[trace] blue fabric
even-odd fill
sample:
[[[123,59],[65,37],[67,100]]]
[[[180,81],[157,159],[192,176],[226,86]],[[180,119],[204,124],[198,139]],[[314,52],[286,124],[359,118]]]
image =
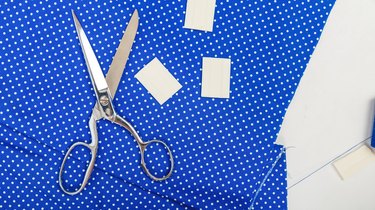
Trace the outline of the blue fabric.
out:
[[[317,42],[335,0],[319,1],[302,0],[298,1],[216,1],[214,32],[203,32],[183,28],[186,1],[137,1],[131,0],[105,2],[62,0],[58,1],[1,1],[0,6],[0,85],[0,190],[0,208],[9,209],[53,208],[58,209],[205,209],[287,209],[286,170],[284,149],[274,144],[286,110]],[[107,72],[114,53],[134,9],[139,9],[140,24],[134,45],[114,102],[117,112],[132,123],[144,139],[160,139],[166,141],[173,151],[175,162],[175,169],[171,178],[163,182],[153,182],[143,172],[140,166],[139,150],[134,140],[126,130],[107,121],[98,122],[99,148],[95,168],[89,183],[81,194],[70,197],[61,191],[58,184],[58,172],[63,157],[69,146],[78,141],[90,142],[88,122],[95,99],[86,67],[73,24],[71,9],[75,10],[92,44],[104,72]],[[133,76],[154,57],[158,58],[183,86],[181,90],[161,106]],[[231,58],[231,97],[227,99],[202,98],[200,94],[202,57]],[[88,151],[76,150],[64,176],[67,186],[74,188],[78,186],[89,155]],[[154,173],[162,174],[167,161],[166,156],[160,156],[160,148],[154,146],[148,150],[147,159]]]

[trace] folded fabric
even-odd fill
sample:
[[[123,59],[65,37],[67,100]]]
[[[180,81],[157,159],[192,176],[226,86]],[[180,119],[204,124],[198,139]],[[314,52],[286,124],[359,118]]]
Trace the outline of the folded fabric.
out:
[[[53,208],[96,209],[109,208],[176,209],[211,208],[215,209],[286,208],[286,188],[285,156],[282,148],[273,145],[286,110],[315,46],[334,1],[316,2],[307,1],[285,2],[233,2],[216,1],[214,29],[212,33],[183,29],[186,1],[145,1],[81,2],[70,0],[52,2],[46,1],[20,2],[4,1],[0,3],[0,35],[0,64],[0,99],[0,142],[1,148],[0,175],[5,178],[0,181],[0,193],[1,207],[8,209]],[[132,136],[121,128],[109,122],[102,121],[98,122],[99,148],[95,168],[89,183],[81,194],[72,197],[64,194],[58,186],[58,172],[64,154],[72,143],[79,141],[90,142],[88,122],[95,99],[73,24],[71,9],[75,10],[92,44],[104,72],[107,71],[120,39],[134,9],[138,9],[140,16],[140,26],[123,77],[114,100],[118,113],[130,121],[145,140],[162,139],[172,148],[175,161],[175,169],[170,179],[163,182],[153,182],[142,172],[138,150]],[[228,99],[202,98],[200,90],[202,57],[223,57],[231,59],[231,93]],[[183,87],[171,98],[161,106],[133,76],[155,57],[156,56]],[[77,151],[73,156],[66,174],[67,184],[72,187],[79,183],[88,153]],[[157,167],[164,164],[164,159],[149,155],[148,159],[157,173],[164,173]],[[159,152],[157,148],[150,148],[150,154]]]

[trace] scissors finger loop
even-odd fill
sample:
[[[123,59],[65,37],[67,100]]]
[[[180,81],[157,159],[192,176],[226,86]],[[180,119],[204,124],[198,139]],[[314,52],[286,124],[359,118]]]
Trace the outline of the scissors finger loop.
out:
[[[71,195],[75,195],[81,192],[85,187],[88,182],[89,179],[94,167],[95,163],[96,156],[97,150],[97,145],[93,144],[89,144],[82,142],[76,142],[70,147],[65,156],[62,162],[62,164],[60,168],[59,177],[59,184],[62,190],[67,194]],[[91,155],[91,159],[85,173],[85,175],[81,184],[80,188],[76,191],[69,191],[63,186],[63,182],[62,175],[64,171],[64,167],[67,160],[71,153],[77,146],[83,146],[89,149],[90,149]]]
[[[166,143],[162,141],[158,140],[150,140],[150,141],[139,144],[140,148],[141,158],[141,165],[146,174],[153,180],[156,181],[162,181],[167,179],[171,176],[174,166],[174,161],[173,157],[172,152]],[[157,177],[152,174],[149,170],[146,165],[145,160],[144,154],[146,149],[148,145],[152,144],[153,143],[159,143],[163,145],[166,149],[169,155],[170,167],[170,168],[168,172],[165,176],[161,177]]]

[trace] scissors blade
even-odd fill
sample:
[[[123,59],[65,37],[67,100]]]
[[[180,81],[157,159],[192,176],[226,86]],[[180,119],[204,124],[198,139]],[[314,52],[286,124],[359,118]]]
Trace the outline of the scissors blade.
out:
[[[99,102],[98,94],[102,91],[108,89],[108,86],[98,61],[86,35],[74,11],[72,10],[73,19],[74,19],[75,26],[79,39],[81,47],[86,63],[89,72],[90,78],[94,88],[97,99]]]
[[[112,95],[112,98],[114,98],[116,92],[128,59],[137,31],[139,22],[139,17],[138,12],[139,11],[135,10],[121,40],[116,52],[106,76],[106,80],[110,91]]]

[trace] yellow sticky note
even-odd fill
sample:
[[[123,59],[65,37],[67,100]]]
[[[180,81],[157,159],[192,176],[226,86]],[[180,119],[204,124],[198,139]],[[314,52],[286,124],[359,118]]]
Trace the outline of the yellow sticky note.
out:
[[[184,28],[213,32],[214,15],[215,11],[216,0],[188,0],[187,2],[185,20]]]
[[[174,95],[182,86],[164,66],[156,57],[151,62],[146,65],[143,69],[138,72],[135,76],[140,82],[148,91],[161,105]]]
[[[202,75],[202,80],[201,95],[202,97],[223,98],[230,98],[230,76],[231,60],[224,58],[209,58],[205,57],[203,58]]]

